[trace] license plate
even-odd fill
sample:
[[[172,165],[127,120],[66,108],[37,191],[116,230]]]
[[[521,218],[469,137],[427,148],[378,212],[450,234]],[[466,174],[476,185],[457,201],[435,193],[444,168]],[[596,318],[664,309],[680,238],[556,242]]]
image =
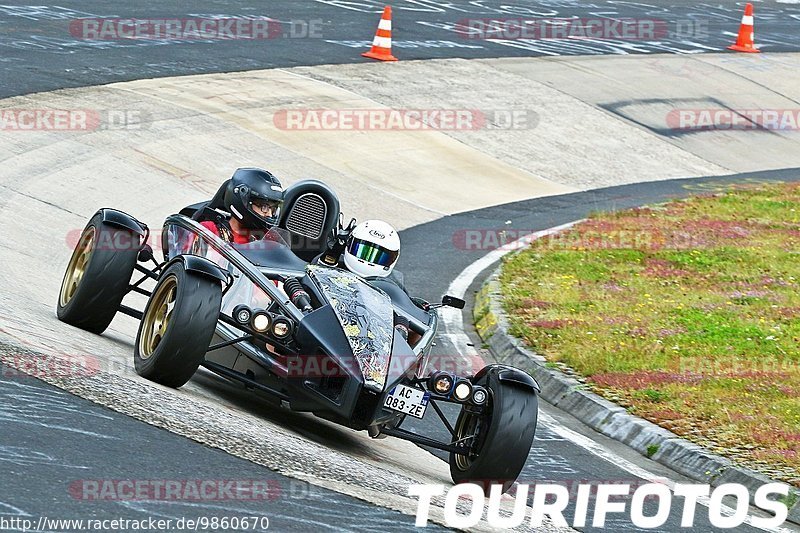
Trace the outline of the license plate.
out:
[[[419,419],[423,418],[428,402],[429,393],[418,389],[403,385],[397,385],[386,398],[384,403],[384,407],[407,414]]]

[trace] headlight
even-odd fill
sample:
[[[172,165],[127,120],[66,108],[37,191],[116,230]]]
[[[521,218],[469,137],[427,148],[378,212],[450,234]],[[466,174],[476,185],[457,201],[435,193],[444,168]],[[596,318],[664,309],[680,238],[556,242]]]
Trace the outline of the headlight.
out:
[[[272,321],[270,316],[267,312],[263,311],[259,311],[254,314],[252,320],[252,326],[254,330],[260,333],[263,333],[269,330]]]
[[[291,334],[292,328],[292,324],[287,318],[283,317],[277,317],[274,321],[272,328],[272,332],[275,337],[279,339],[283,339],[287,337]]]
[[[453,377],[449,374],[440,371],[433,374],[429,379],[429,388],[437,394],[444,396],[448,395],[451,391],[454,383]]]
[[[470,383],[466,381],[461,381],[455,386],[454,393],[454,397],[458,400],[463,402],[467,400],[470,396],[472,392],[472,387]]]
[[[240,304],[235,307],[232,314],[234,320],[240,324],[244,325],[249,323],[252,316],[252,311],[246,305]]]
[[[472,402],[477,405],[482,405],[486,402],[488,398],[488,394],[486,390],[482,387],[477,387],[477,386],[473,388],[472,398]]]

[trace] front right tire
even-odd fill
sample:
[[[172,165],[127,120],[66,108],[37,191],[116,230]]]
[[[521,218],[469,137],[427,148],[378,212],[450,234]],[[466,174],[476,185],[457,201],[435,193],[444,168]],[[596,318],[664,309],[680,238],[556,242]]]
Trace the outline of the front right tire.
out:
[[[176,388],[185,384],[198,369],[204,358],[214,333],[220,312],[222,293],[221,283],[203,274],[186,270],[179,260],[163,272],[145,308],[134,347],[134,362],[137,373],[143,377],[166,386]]]

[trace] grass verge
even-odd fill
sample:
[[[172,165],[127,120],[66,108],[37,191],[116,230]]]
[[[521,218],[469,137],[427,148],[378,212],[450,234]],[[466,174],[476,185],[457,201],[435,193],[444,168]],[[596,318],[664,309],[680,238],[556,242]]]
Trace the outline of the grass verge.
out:
[[[592,390],[641,416],[743,465],[800,487],[800,184],[778,184],[699,196],[660,205],[612,213],[599,213],[565,233],[535,241],[530,248],[506,258],[500,279],[505,306],[513,333],[550,361],[566,364],[586,379]]]

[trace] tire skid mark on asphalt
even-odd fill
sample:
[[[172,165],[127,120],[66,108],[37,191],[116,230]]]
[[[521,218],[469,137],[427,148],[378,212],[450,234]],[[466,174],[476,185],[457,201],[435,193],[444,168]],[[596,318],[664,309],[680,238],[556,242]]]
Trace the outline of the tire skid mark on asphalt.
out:
[[[539,422],[544,424],[547,429],[609,463],[637,477],[652,483],[661,483],[667,485],[672,492],[676,484],[674,480],[660,476],[621,457],[590,438],[572,430],[559,423],[556,419],[539,410]],[[447,294],[463,299],[467,291],[481,273],[512,251],[522,249],[533,241],[565,230],[583,221],[578,220],[530,234],[491,252],[467,266],[453,281],[448,288]],[[442,308],[442,322],[445,327],[445,334],[462,357],[469,358],[477,353],[464,329],[462,311],[454,308]],[[752,516],[748,514],[744,522],[757,529],[779,533],[793,533],[793,530],[779,527],[775,528],[766,528],[755,526],[752,522]],[[733,516],[736,511],[732,508],[723,504],[720,512],[725,516]],[[710,497],[700,497],[697,502],[704,507],[709,507]]]
[[[13,446],[5,446],[0,443],[0,463],[4,463],[22,467],[48,466],[52,466],[56,465],[63,468],[70,468],[82,470],[90,470],[90,466],[67,464],[62,462],[52,456],[42,452],[32,450],[27,447]]]
[[[15,424],[30,425],[85,435],[94,438],[110,440],[118,440],[117,438],[103,434],[74,428],[60,424],[58,414],[63,411],[75,411],[57,396],[64,393],[43,393],[41,389],[29,386],[23,383],[12,381],[0,380],[0,422]],[[3,457],[2,448],[0,448],[0,461]],[[97,416],[101,418],[111,419],[111,417]]]

